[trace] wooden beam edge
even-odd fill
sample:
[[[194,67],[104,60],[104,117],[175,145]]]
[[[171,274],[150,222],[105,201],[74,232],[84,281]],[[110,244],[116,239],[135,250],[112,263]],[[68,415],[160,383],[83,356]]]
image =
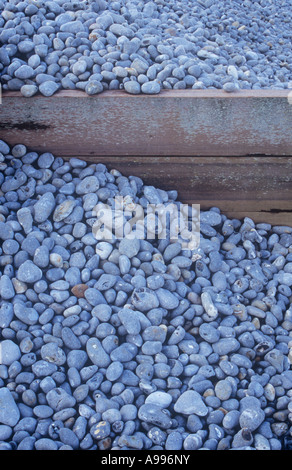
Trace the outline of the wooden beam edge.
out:
[[[136,95],[130,94],[122,90],[107,90],[99,94],[89,96],[83,90],[60,90],[50,97],[47,98],[51,100],[62,98],[81,98],[94,99],[92,98],[104,99],[116,97],[122,97],[135,100],[147,99],[152,98],[156,99],[161,98],[165,99],[178,98],[192,98],[194,99],[201,98],[210,99],[208,98],[225,99],[252,99],[275,98],[289,98],[289,94],[291,97],[291,104],[292,102],[292,90],[288,89],[273,89],[239,90],[232,93],[228,93],[221,89],[207,89],[199,90],[188,89],[184,90],[163,90],[159,93],[154,95],[140,94]],[[2,91],[2,99],[16,97],[23,98],[23,97],[20,91]],[[32,100],[45,97],[39,93],[26,100]]]

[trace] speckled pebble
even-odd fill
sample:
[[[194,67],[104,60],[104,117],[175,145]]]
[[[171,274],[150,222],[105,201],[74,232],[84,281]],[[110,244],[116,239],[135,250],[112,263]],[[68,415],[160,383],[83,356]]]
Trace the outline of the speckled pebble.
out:
[[[95,440],[100,440],[105,438],[108,437],[111,431],[110,424],[106,421],[101,421],[91,427],[90,432],[90,433]]]

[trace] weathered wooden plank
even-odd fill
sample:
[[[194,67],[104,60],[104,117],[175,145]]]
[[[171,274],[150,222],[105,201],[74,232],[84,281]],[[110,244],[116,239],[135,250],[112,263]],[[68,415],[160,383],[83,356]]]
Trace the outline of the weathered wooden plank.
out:
[[[195,194],[203,194],[207,198],[213,198],[216,191],[216,197],[220,196],[220,190],[227,194],[232,201],[237,194],[246,199],[253,199],[258,195],[265,199],[272,199],[277,194],[283,199],[291,200],[292,182],[292,156],[276,157],[251,156],[245,157],[185,157],[169,156],[165,157],[157,156],[142,157],[138,156],[118,156],[114,157],[99,155],[92,156],[78,155],[89,162],[102,162],[121,171],[136,175],[160,184],[163,187],[179,186],[180,191]]]
[[[176,157],[172,156],[164,157],[137,157],[79,156],[90,162],[100,162],[106,164],[109,169],[117,169],[127,176],[132,175],[140,176],[146,184],[151,184],[166,190],[174,189],[178,191],[180,202],[191,204],[200,204],[203,210],[217,205],[227,216],[234,218],[252,217],[256,222],[268,222],[274,224],[292,225],[292,157]]]
[[[52,152],[64,156],[72,154],[101,155],[158,155],[205,156],[271,155],[292,155],[292,107],[289,103],[289,90],[242,90],[238,93],[228,94],[221,90],[164,90],[158,95],[129,95],[122,91],[108,91],[96,96],[87,96],[83,91],[61,91],[49,98],[39,95],[26,99],[17,92],[7,92],[3,94],[0,110],[0,136],[12,144],[22,142],[39,151],[49,148]]]
[[[146,183],[167,189],[177,189],[182,202],[200,204],[202,208],[217,206],[230,217],[250,216],[256,221],[292,225],[292,136],[290,131],[292,122],[289,92],[284,90],[254,90],[231,94],[224,93],[220,90],[181,91],[165,91],[155,96],[133,96],[120,92],[107,92],[91,98],[82,92],[62,91],[50,98],[38,96],[25,100],[18,92],[5,93],[0,111],[0,136],[10,144],[23,143],[31,150],[52,152],[57,156],[66,158],[77,156],[93,162],[99,161],[105,163],[110,168],[116,168],[126,175],[134,174],[143,178]]]

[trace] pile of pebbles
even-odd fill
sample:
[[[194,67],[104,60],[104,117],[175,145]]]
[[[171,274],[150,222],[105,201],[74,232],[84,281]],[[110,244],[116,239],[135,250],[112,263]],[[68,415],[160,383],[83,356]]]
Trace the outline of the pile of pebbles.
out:
[[[51,96],[60,89],[83,90],[90,95],[100,93],[104,90],[122,89],[131,94],[157,94],[163,89],[222,89],[228,92],[235,92],[240,89],[285,89],[290,87],[292,58],[291,43],[291,0],[150,0],[118,0],[114,1],[96,0],[80,1],[56,0],[52,1],[34,0],[0,0],[0,71],[3,90],[20,90],[23,96],[30,97],[39,92],[45,96]]]
[[[99,450],[157,450],[236,449],[279,450],[291,446],[292,386],[291,354],[292,308],[292,227],[255,223],[247,216],[244,220],[230,219],[214,207],[201,212],[200,245],[193,250],[167,238],[98,240],[93,234],[94,207],[101,202],[111,207],[115,197],[120,196],[144,207],[154,203],[179,205],[176,190],[165,191],[146,184],[137,176],[124,177],[118,170],[108,170],[102,163],[90,164],[75,157],[66,162],[48,152],[40,154],[30,151],[20,143],[11,148],[0,140],[0,338],[0,450],[62,450],[66,449]]]

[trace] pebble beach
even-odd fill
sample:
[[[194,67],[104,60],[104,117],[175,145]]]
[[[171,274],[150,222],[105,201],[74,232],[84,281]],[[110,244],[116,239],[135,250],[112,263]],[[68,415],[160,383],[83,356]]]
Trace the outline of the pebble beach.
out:
[[[50,97],[59,90],[84,90],[89,96],[108,90],[123,90],[131,94],[157,94],[163,89],[224,89],[228,94],[242,89],[290,89],[292,56],[291,47],[291,0],[231,1],[200,0],[184,1],[164,0],[146,1],[134,0],[112,1],[99,0],[89,1],[11,1],[0,1],[0,73],[3,90],[21,91],[23,96],[30,97],[38,93]]]
[[[200,213],[200,242],[197,248],[189,248],[179,240],[170,240],[168,227],[164,238],[159,238],[159,221],[153,225],[153,238],[135,239],[114,237],[108,241],[94,237],[94,209],[98,203],[112,208],[117,195],[126,201],[126,212],[119,213],[119,221],[125,226],[136,203],[145,208],[150,204],[181,206],[174,188],[167,191],[147,185],[138,177],[126,177],[102,164],[89,164],[77,158],[66,161],[49,153],[38,154],[19,144],[11,148],[1,140],[0,145],[1,164],[0,231],[1,246],[0,311],[1,344],[0,387],[0,449],[41,450],[89,449],[94,450],[157,450],[238,449],[279,450],[288,445],[291,431],[292,398],[291,343],[292,227],[255,224],[250,218],[230,219],[214,207]],[[190,206],[187,215],[190,224],[194,215]]]
[[[182,204],[176,188],[162,189],[100,163],[87,162],[73,155],[66,160],[50,152],[35,152],[20,141],[14,146],[0,139],[0,450],[190,451],[199,450],[291,450],[292,394],[292,306],[292,226],[257,223],[249,217],[230,218],[218,206],[201,211]],[[82,1],[0,0],[0,75],[2,92],[16,91],[28,99],[38,94],[49,98],[61,90],[80,90],[91,96],[110,90],[121,90],[130,94],[158,94],[163,90],[220,89],[227,93],[250,90],[291,88],[291,1],[139,0],[104,1]],[[171,237],[177,226],[174,220],[158,217],[171,206],[172,213],[180,209],[184,219],[184,231],[176,238]],[[158,214],[151,209],[144,220],[146,227],[133,222],[136,209],[147,211],[149,206],[159,208]],[[188,241],[187,235],[196,227],[198,243]],[[101,237],[99,217],[107,236]],[[116,231],[112,233],[113,217]]]

